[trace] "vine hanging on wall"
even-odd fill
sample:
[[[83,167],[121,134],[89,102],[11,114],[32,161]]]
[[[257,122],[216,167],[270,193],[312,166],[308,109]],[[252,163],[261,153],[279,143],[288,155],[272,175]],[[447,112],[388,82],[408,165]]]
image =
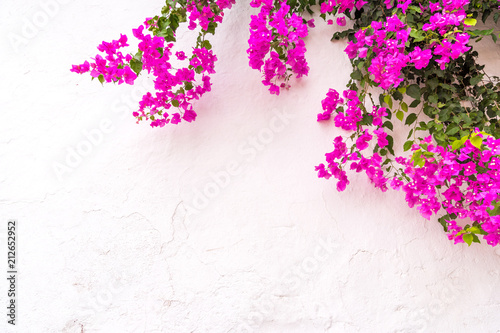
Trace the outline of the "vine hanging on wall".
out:
[[[317,116],[318,121],[331,121],[346,133],[333,139],[333,152],[325,154],[326,162],[315,167],[320,178],[334,178],[338,191],[343,191],[349,183],[347,169],[366,173],[371,183],[383,192],[390,188],[404,191],[409,207],[415,207],[427,220],[435,213],[451,241],[462,243],[480,242],[479,235],[490,245],[496,246],[500,241],[500,83],[498,78],[488,76],[477,60],[478,54],[473,48],[473,42],[489,36],[496,42],[497,36],[494,29],[476,29],[477,20],[497,22],[500,16],[498,0],[386,0],[382,1],[342,0],[252,0],[250,6],[260,9],[258,14],[251,16],[248,56],[250,66],[262,73],[263,83],[273,95],[289,88],[293,78],[308,76],[305,39],[315,20],[306,18],[320,10],[319,16],[330,24],[346,26],[346,18],[352,21],[352,27],[334,34],[332,40],[347,39],[346,53],[352,64],[351,79],[343,93],[330,88],[321,104],[324,111]],[[236,0],[167,0],[160,15],[149,18],[131,33],[140,41],[137,52],[124,55],[120,50],[128,45],[128,37],[122,34],[118,40],[98,45],[99,54],[80,65],[73,65],[71,72],[88,73],[102,83],[133,84],[143,70],[154,77],[155,90],[144,94],[134,115],[138,122],[147,121],[153,128],[197,119],[192,103],[211,90],[210,74],[215,73],[216,56],[208,38],[223,20],[224,12],[232,7]],[[175,51],[176,32],[181,24],[188,24],[188,29],[199,31],[192,51]],[[396,143],[391,135],[396,120],[407,126],[407,140]]]

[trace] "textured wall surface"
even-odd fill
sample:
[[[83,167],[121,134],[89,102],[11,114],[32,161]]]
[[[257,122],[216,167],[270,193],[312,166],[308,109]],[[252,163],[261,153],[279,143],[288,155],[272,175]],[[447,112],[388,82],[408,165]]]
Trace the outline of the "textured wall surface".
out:
[[[7,327],[4,313],[0,332],[444,332],[500,332],[500,251],[485,245],[451,245],[436,220],[427,221],[407,207],[401,192],[381,193],[370,187],[364,175],[353,176],[346,192],[337,194],[335,183],[317,179],[314,168],[332,148],[332,139],[341,132],[330,124],[315,122],[322,98],[330,87],[342,89],[348,80],[350,66],[341,42],[328,42],[334,29],[319,20],[307,41],[310,75],[279,96],[271,96],[260,82],[260,74],[248,67],[246,55],[249,17],[255,11],[242,1],[229,12],[212,43],[219,59],[212,92],[196,103],[199,116],[194,123],[155,129],[135,123],[131,114],[149,82],[140,80],[138,86],[104,86],[69,72],[70,66],[95,56],[99,42],[117,38],[160,10],[162,1],[1,0],[0,7],[0,108],[0,170],[1,270],[6,271],[5,225],[8,218],[18,218],[18,321],[16,327]],[[500,71],[499,48],[488,41],[481,46],[482,56],[491,72]],[[1,278],[0,304],[5,310],[7,281]],[[179,44],[189,48],[193,35],[183,30]]]

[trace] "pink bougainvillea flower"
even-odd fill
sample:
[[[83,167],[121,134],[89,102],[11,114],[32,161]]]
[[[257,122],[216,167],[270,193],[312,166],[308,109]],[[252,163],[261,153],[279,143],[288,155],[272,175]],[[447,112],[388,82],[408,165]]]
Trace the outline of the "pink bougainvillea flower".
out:
[[[183,51],[179,51],[175,53],[176,57],[180,60],[181,60],[181,61],[186,59],[187,58],[184,52]]]

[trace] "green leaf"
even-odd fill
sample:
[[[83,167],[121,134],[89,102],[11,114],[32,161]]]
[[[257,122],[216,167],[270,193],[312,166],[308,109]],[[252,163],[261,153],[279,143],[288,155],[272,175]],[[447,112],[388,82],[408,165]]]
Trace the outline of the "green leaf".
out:
[[[384,96],[385,95],[381,94],[379,96],[379,102],[381,106],[384,102]]]
[[[428,86],[432,89],[430,90],[432,90],[436,89],[437,85],[438,87],[439,81],[437,78],[434,78],[427,81]]]
[[[428,98],[429,103],[433,104],[437,104],[438,102],[438,95],[434,94],[432,96],[431,94]]]
[[[386,104],[390,107],[388,108],[392,108],[393,105],[391,96],[390,95],[386,95],[384,98],[385,105]]]
[[[176,39],[174,35],[174,31],[169,27],[168,28],[157,33],[156,35],[162,37],[168,42],[176,41]]]
[[[416,120],[417,119],[417,115],[415,113],[411,113],[411,115],[410,113],[406,119],[405,124],[405,125],[409,125],[413,124]]]
[[[408,112],[408,105],[404,102],[402,102],[400,106],[401,106],[401,108],[404,112]]]
[[[205,40],[203,41],[201,46],[206,49],[209,50],[213,49],[212,48],[212,47],[211,43],[207,40]]]
[[[407,95],[417,100],[420,100],[421,95],[421,91],[419,86],[416,84],[411,84],[407,89]]]
[[[170,22],[170,28],[174,31],[176,31],[179,26],[179,16],[177,14],[173,14],[169,16]]]
[[[392,136],[391,135],[387,135],[386,140],[387,138],[388,143],[387,148],[392,155],[395,155],[395,153],[393,149],[394,144],[394,140]]]
[[[177,107],[179,107],[179,101],[175,99],[172,99],[171,102],[172,106]]]
[[[408,140],[410,141],[406,141],[403,146],[404,151],[408,151],[412,146],[414,142],[412,141],[414,140]]]
[[[461,237],[463,238],[464,242],[468,244],[468,246],[470,246],[473,240],[473,236],[470,234],[465,234]]]
[[[494,207],[491,211],[491,209],[487,209],[488,214],[491,216],[493,216],[500,215],[500,201],[494,201],[496,202],[492,202],[492,203]]]
[[[446,219],[451,217],[447,214],[443,216],[438,219],[439,223],[443,226],[445,232],[447,232],[448,231]]]
[[[392,95],[395,100],[399,100],[399,101],[403,100],[403,96],[402,93],[397,90],[395,91],[394,91]]]
[[[410,106],[408,107],[413,108],[417,107],[420,103],[422,101],[418,100],[414,100],[410,105]]]
[[[415,42],[419,42],[424,40],[425,38],[424,33],[422,30],[418,29],[412,29],[410,33],[410,36],[413,37]],[[413,7],[415,6],[410,6]],[[416,6],[415,8],[417,8]]]
[[[213,22],[210,22],[206,30],[207,33],[211,33],[213,35],[215,34],[215,30],[218,25],[216,22],[212,21]]]
[[[163,16],[159,18],[157,22],[158,28],[162,31],[166,29],[166,28],[170,23],[168,19],[165,17]]]
[[[105,82],[103,74],[100,74],[98,77],[99,82],[102,84]]]
[[[470,79],[470,84],[473,85],[473,86],[478,84],[482,79],[482,75],[478,75],[473,77]]]
[[[382,126],[385,128],[387,128],[391,130],[392,132],[393,130],[393,124],[389,121],[385,121],[387,122],[384,122]]]
[[[446,134],[449,135],[453,135],[459,132],[460,128],[458,126],[454,125],[450,125],[446,130]]]
[[[452,144],[452,150],[456,150],[463,146],[467,140],[468,138],[468,136],[464,136],[459,140],[455,140]]]
[[[141,61],[142,59],[143,52],[142,51],[138,51],[134,56],[133,58],[137,60]]]
[[[363,77],[361,72],[358,70],[355,71],[350,74],[351,78],[357,81],[361,81]]]
[[[476,234],[472,234],[473,238],[473,242],[478,243],[480,243],[480,241]]]
[[[476,233],[476,234],[481,232],[479,228],[475,226],[471,226],[473,227],[467,228],[467,232]]]
[[[404,113],[403,112],[399,110],[400,111],[397,111],[396,115],[397,119],[400,119],[398,120],[403,121],[404,117]]]
[[[138,76],[142,69],[143,65],[142,61],[135,59],[137,58],[132,58],[130,62],[130,67]]]
[[[418,166],[423,167],[425,164],[425,159],[422,158],[422,151],[423,150],[419,149],[415,151],[414,152],[412,156],[411,161],[413,161],[415,166]]]
[[[201,74],[202,73],[204,69],[203,66],[199,65],[201,66],[199,66],[195,68],[195,72],[198,74]]]

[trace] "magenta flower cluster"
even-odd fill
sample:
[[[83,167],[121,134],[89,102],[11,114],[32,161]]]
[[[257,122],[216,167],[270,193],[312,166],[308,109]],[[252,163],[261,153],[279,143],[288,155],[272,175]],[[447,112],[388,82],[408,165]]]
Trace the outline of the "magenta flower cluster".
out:
[[[326,162],[317,166],[318,177],[328,179],[333,177],[336,181],[337,191],[343,191],[349,183],[348,170],[365,173],[372,184],[384,192],[389,188],[403,191],[409,207],[415,207],[425,219],[430,219],[432,215],[440,215],[448,232],[448,238],[456,243],[471,242],[480,234],[489,245],[496,246],[500,241],[500,216],[497,211],[500,205],[500,140],[476,129],[471,135],[464,137],[445,147],[434,144],[430,135],[412,146],[410,156],[387,156],[388,137],[383,120],[391,111],[383,107],[373,106],[372,113],[367,113],[357,91],[347,89],[341,96],[336,90],[330,89],[322,103],[323,112],[317,115],[318,122],[333,118],[335,126],[350,133],[348,139],[338,135],[333,141],[334,150],[326,154]],[[402,73],[406,66],[413,65],[417,69],[426,68],[432,60],[443,70],[450,61],[457,59],[469,50],[469,36],[464,30],[467,17],[464,7],[469,4],[469,0],[445,0],[431,3],[426,7],[419,4],[420,12],[429,14],[429,21],[423,25],[421,31],[414,31],[412,36],[426,42],[424,49],[418,46],[408,53],[408,46],[412,30],[403,20],[404,16],[392,15],[383,22],[372,21],[368,29],[359,29],[345,50],[349,58],[367,62],[367,73],[374,85],[387,91],[397,88],[406,80]],[[322,3],[322,13],[350,10],[360,3],[353,1]],[[404,13],[413,1],[398,1],[396,5]],[[389,10],[394,5],[393,1],[384,1]],[[382,148],[385,158],[380,155]]]
[[[132,85],[137,77],[137,76],[131,69],[128,64],[132,58],[132,56],[128,54],[124,56],[119,50],[124,47],[129,46],[127,43],[127,36],[122,34],[119,40],[114,40],[111,42],[106,42],[104,41],[97,47],[99,51],[104,53],[104,57],[98,54],[94,59],[93,64],[86,61],[80,65],[73,65],[70,71],[81,74],[85,73],[90,71],[90,75],[94,78],[100,78],[100,80],[107,82],[116,82],[119,84],[126,83]]]
[[[145,27],[141,26],[133,31],[134,36],[140,40],[139,49],[142,53],[143,69],[154,76],[155,93],[147,92],[139,103],[140,107],[134,114],[139,120],[150,119],[152,127],[163,126],[169,123],[176,124],[183,120],[190,122],[196,119],[196,113],[193,109],[192,101],[198,99],[211,89],[210,78],[208,74],[214,73],[214,64],[217,59],[210,49],[202,48],[194,48],[190,59],[186,58],[184,53],[178,53],[176,58],[180,61],[188,61],[189,65],[175,70],[170,63],[171,51],[173,43],[165,44],[165,40],[160,37],[142,33]],[[170,114],[166,111],[175,105],[181,112],[174,112]],[[197,84],[197,79],[201,75],[201,84]]]
[[[251,15],[249,46],[247,52],[249,56],[249,63],[251,68],[256,69],[262,72],[264,78],[262,82],[265,86],[269,86],[270,93],[278,95],[281,89],[290,87],[287,83],[291,75],[295,74],[296,78],[308,75],[309,69],[305,56],[306,49],[304,39],[308,34],[308,26],[314,26],[313,21],[305,23],[302,18],[295,13],[290,13],[290,6],[286,4],[286,0],[279,0],[276,5],[272,0],[254,0],[249,4],[253,7],[260,8],[259,15]]]
[[[456,218],[469,220],[480,225],[487,233],[484,237],[488,244],[495,246],[500,242],[500,215],[490,215],[489,212],[495,208],[495,204],[500,201],[500,140],[479,131],[475,132],[455,149],[451,146],[444,148],[433,144],[430,136],[412,147],[413,154],[409,157],[395,157],[395,162],[402,167],[395,174],[385,171],[382,157],[377,153],[369,153],[367,147],[377,145],[382,149],[388,145],[387,134],[381,126],[381,117],[386,115],[387,109],[374,107],[372,114],[376,128],[372,132],[359,124],[361,112],[359,99],[354,91],[344,91],[343,95],[347,102],[340,98],[336,91],[330,90],[322,105],[325,111],[320,120],[328,119],[331,109],[340,106],[348,111],[343,112],[337,109],[334,126],[357,133],[355,142],[350,147],[342,136],[338,136],[333,140],[334,151],[325,154],[327,164],[321,164],[316,167],[318,177],[328,179],[332,177],[337,180],[337,191],[343,191],[349,183],[346,168],[353,170],[357,173],[364,172],[374,186],[384,192],[390,187],[395,190],[401,190],[405,193],[408,206],[417,208],[421,215],[427,219],[444,209],[446,216],[457,216],[447,220],[450,239],[454,239],[455,243],[463,242],[463,236],[467,234],[465,229],[457,224]]]
[[[235,2],[235,0],[217,0],[213,2],[213,3],[195,0],[191,0],[187,2],[186,10],[189,14],[189,24],[188,28],[193,31],[199,25],[204,31],[208,30],[209,24],[212,22],[220,23],[223,21],[224,13],[223,11],[226,9],[230,9]]]
[[[357,58],[369,58],[371,62],[368,72],[373,76],[373,81],[384,89],[398,87],[403,80],[402,70],[411,63],[418,69],[426,68],[433,56],[439,56],[436,61],[443,70],[450,59],[456,59],[471,48],[466,45],[470,39],[468,34],[457,31],[456,27],[462,25],[466,17],[463,6],[469,2],[465,0],[451,1],[442,8],[438,4],[427,7],[420,7],[422,11],[429,10],[434,11],[443,10],[433,14],[430,18],[430,23],[424,24],[422,31],[438,31],[441,41],[434,40],[425,51],[417,46],[414,51],[406,54],[406,49],[411,30],[395,13],[384,22],[373,21],[369,29],[360,30],[355,33],[355,41],[350,42],[345,50],[350,59]],[[412,1],[408,1],[400,5],[404,11]],[[392,2],[387,2],[388,9],[392,6]]]
[[[362,119],[361,102],[358,97],[356,91],[351,90],[347,90],[343,92],[344,101],[335,90],[331,89],[322,103],[325,113],[318,115],[318,121],[329,119],[332,112],[337,109],[337,113],[334,118],[335,126],[347,131],[354,131],[358,134],[355,144],[348,149],[346,141],[341,136],[337,136],[334,140],[334,149],[332,152],[325,154],[327,165],[321,164],[315,168],[318,173],[318,177],[328,179],[332,176],[337,179],[337,189],[342,192],[349,183],[345,169],[347,164],[349,164],[349,169],[354,170],[359,173],[364,171],[374,186],[385,192],[387,189],[387,179],[382,168],[382,158],[377,152],[370,156],[364,152],[370,145],[375,137],[376,139],[375,143],[382,149],[388,145],[387,135],[382,126],[382,117],[387,114],[387,109],[374,107],[372,113],[376,127],[372,132],[367,128],[363,128],[359,123]]]
[[[498,156],[500,152],[500,139],[475,131],[464,143],[461,147],[453,150],[451,146],[444,148],[440,146],[433,145],[430,137],[426,138],[412,148],[413,152],[412,158],[398,158],[397,162],[404,168],[404,173],[409,179],[403,183],[401,177],[394,177],[391,182],[391,186],[395,189],[401,188],[405,193],[407,202],[410,207],[416,206],[422,216],[428,219],[442,208],[448,216],[456,216],[461,220],[468,219],[469,223],[480,225],[487,233],[483,237],[489,245],[496,246],[500,241],[500,215],[490,215],[490,211],[494,210],[496,204],[500,199],[500,160]],[[464,242],[463,238],[467,230],[457,224],[457,220],[449,218],[447,222],[449,231],[449,239],[454,239],[455,243]]]
[[[336,9],[338,13],[343,13],[352,11],[355,7],[360,10],[367,2],[362,0],[337,0],[339,1],[333,0],[329,0],[321,4],[320,12],[323,14],[327,13],[332,12]],[[341,25],[343,24],[338,24]]]
[[[177,124],[183,120],[189,122],[195,120],[197,115],[193,107],[193,102],[211,90],[210,74],[215,73],[215,64],[217,57],[213,52],[209,43],[200,43],[192,49],[191,57],[187,57],[184,51],[177,51],[174,59],[171,54],[175,43],[166,43],[165,38],[148,33],[146,29],[158,28],[158,19],[147,18],[144,24],[132,30],[134,37],[139,41],[138,52],[135,56],[128,54],[124,56],[119,50],[127,45],[127,36],[121,34],[121,38],[110,43],[104,42],[98,46],[98,51],[106,53],[104,58],[98,53],[90,64],[87,60],[82,65],[73,65],[71,71],[80,74],[89,72],[92,77],[99,78],[101,82],[112,82],[133,84],[137,78],[137,74],[143,70],[152,75],[155,89],[151,92],[147,92],[139,102],[139,109],[133,112],[133,116],[137,118],[137,122],[147,120],[152,127],[162,127],[169,123]],[[193,30],[200,26],[203,32],[208,29],[211,22],[221,22],[223,17],[223,10],[231,7],[235,0],[219,0],[211,5],[202,5],[197,1],[189,1],[186,7],[188,13],[189,29]],[[185,67],[175,68],[172,64],[173,60],[177,63],[185,63]],[[213,12],[216,5],[218,15]],[[134,72],[134,66],[141,66]]]

